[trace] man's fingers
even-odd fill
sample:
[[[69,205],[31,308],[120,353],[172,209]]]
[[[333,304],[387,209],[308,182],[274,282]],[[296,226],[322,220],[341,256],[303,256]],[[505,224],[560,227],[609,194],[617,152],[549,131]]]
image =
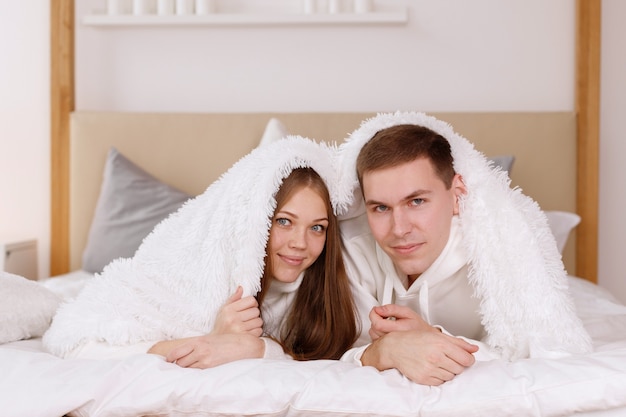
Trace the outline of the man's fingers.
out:
[[[463,372],[469,365],[464,365],[458,362],[458,359],[447,356],[445,357],[440,365],[441,372],[437,376],[446,381],[453,379],[457,375]]]
[[[460,337],[456,337],[450,336],[452,338],[453,344],[459,347],[465,351],[471,354],[475,353],[479,350],[479,346],[471,343]]]
[[[389,332],[402,330],[397,321],[393,320],[388,317],[380,316],[375,309],[377,308],[371,310],[370,315],[370,320],[371,324],[370,331],[370,337],[373,333],[379,337]]]
[[[371,339],[373,341],[384,335],[382,334],[377,333],[374,329],[370,327],[369,332],[368,332]]]
[[[372,309],[375,310],[378,315],[384,318],[391,318],[400,319],[409,318],[407,319],[421,318],[421,316],[411,309],[411,308],[394,304],[387,304],[382,306],[376,306]]]
[[[372,311],[376,313],[379,316],[385,319],[393,317],[395,317],[396,310],[395,308],[396,306],[392,304],[388,304],[390,305],[377,306],[373,307]]]
[[[453,372],[448,369],[449,365],[446,367],[439,367],[432,365],[423,369],[419,372],[409,372],[406,376],[411,380],[417,383],[422,385],[437,386],[442,384],[453,379],[457,374]]]
[[[476,362],[473,353],[479,349],[476,345],[471,344],[460,338],[454,337],[449,337],[452,342],[444,351],[446,356],[460,367],[466,368],[473,365]],[[456,374],[460,373],[463,369],[456,367],[451,370]]]
[[[461,338],[456,338],[460,343],[460,347],[461,347],[465,350],[470,353],[475,353],[479,350],[479,346],[468,342],[465,340]]]

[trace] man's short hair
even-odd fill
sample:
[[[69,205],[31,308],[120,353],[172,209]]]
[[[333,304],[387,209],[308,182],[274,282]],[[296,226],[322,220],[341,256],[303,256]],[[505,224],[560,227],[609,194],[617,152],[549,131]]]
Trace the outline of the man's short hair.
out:
[[[380,130],[363,146],[358,156],[356,165],[359,184],[363,187],[362,181],[364,173],[392,167],[413,161],[419,158],[426,158],[430,160],[437,175],[444,183],[448,190],[451,186],[455,173],[450,144],[444,137],[425,127],[411,124],[401,124]]]

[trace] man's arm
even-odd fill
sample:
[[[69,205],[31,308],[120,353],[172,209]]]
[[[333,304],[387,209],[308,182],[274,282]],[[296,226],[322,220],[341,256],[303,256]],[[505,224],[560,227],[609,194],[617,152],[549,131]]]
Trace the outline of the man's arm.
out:
[[[373,366],[379,370],[396,369],[412,381],[425,385],[439,385],[452,379],[474,363],[475,359],[472,353],[477,352],[477,347],[459,338],[449,336],[437,331],[418,331],[417,330],[391,332],[375,340],[366,348],[361,357],[362,364],[366,366]]]
[[[419,315],[409,308],[395,305],[388,305],[373,308],[370,314],[371,327],[370,332],[373,342],[362,352],[361,363],[367,366],[373,366],[380,370],[396,368],[408,378],[415,382],[426,385],[439,385],[453,378],[475,362],[473,354],[478,351],[478,346],[469,343],[462,339],[445,334],[441,330],[426,323]]]

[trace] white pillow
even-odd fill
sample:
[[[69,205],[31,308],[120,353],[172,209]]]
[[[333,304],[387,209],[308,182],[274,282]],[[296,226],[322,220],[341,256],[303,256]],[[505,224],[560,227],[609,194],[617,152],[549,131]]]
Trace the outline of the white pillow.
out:
[[[577,214],[571,212],[559,211],[544,211],[548,219],[548,223],[556,241],[559,252],[562,253],[568,238],[572,230],[580,223],[581,219]]]
[[[0,271],[0,319],[0,344],[40,336],[47,330],[58,307],[61,302],[61,298],[48,289],[36,282],[17,275]]]
[[[268,122],[265,129],[264,133],[260,141],[258,146],[262,146],[266,144],[274,142],[288,135],[288,131],[286,127],[279,119],[275,118],[271,118]]]

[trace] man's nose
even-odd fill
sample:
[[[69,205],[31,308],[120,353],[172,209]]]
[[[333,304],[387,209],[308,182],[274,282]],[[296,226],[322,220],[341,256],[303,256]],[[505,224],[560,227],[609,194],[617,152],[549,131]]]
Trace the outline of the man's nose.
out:
[[[399,237],[403,236],[410,231],[411,226],[409,218],[406,213],[402,210],[394,210],[392,216],[393,225],[392,226],[392,230],[394,234]]]

